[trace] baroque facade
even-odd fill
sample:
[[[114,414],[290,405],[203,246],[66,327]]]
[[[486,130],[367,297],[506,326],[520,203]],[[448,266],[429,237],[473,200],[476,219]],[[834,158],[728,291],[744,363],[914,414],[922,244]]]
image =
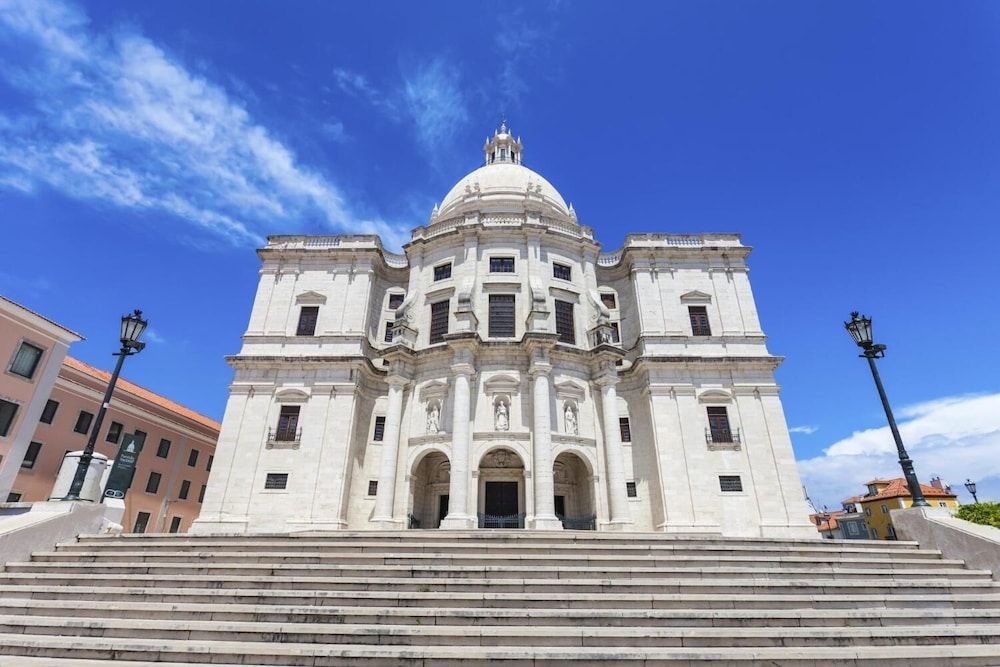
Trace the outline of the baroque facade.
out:
[[[459,180],[398,255],[384,250],[378,236],[272,236],[258,253],[263,267],[241,353],[228,359],[236,371],[197,532],[506,527],[717,533],[729,535],[814,537],[774,376],[781,359],[768,353],[748,280],[747,248],[736,234],[629,234],[620,250],[605,252],[553,185],[522,164],[523,144],[502,126],[484,145],[484,165]]]

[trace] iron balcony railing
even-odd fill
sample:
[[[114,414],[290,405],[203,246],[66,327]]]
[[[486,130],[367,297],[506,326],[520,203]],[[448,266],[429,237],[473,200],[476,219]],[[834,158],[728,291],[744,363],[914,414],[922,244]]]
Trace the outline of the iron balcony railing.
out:
[[[729,429],[717,429],[705,428],[706,442],[710,444],[741,444],[741,438],[740,429],[731,430]]]
[[[524,528],[525,514],[503,515],[495,515],[480,513],[478,515],[478,528]]]
[[[557,515],[561,522],[564,529],[569,530],[588,530],[592,531],[596,530],[596,515],[581,517],[566,517]]]
[[[267,444],[269,447],[274,445],[291,446],[297,445],[301,442],[302,428],[296,430],[279,428],[275,429],[269,428],[267,435]]]

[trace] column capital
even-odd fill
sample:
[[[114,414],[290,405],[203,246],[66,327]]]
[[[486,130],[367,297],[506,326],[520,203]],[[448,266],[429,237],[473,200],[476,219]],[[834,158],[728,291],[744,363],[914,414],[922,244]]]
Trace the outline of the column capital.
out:
[[[402,389],[406,387],[410,383],[410,379],[400,374],[394,373],[390,373],[386,380],[390,387],[394,387]]]
[[[598,361],[594,368],[594,383],[603,388],[609,386],[613,387],[618,383],[619,379],[617,372],[617,368],[613,360],[606,359]]]
[[[461,375],[470,377],[476,374],[476,368],[472,363],[463,361],[454,363],[449,367],[453,375],[457,376]]]
[[[551,364],[547,361],[532,361],[527,372],[529,376],[532,380],[541,375],[547,376],[551,374],[553,368]]]

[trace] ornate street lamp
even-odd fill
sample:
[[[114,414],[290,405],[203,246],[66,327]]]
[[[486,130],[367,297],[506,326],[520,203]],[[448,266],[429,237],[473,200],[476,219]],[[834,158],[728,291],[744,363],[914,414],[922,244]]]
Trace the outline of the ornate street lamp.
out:
[[[851,321],[845,323],[845,327],[852,337],[854,341],[862,350],[861,356],[867,359],[896,445],[900,463],[912,500],[912,506],[929,506],[923,495],[913,464],[905,449],[875,363],[875,359],[883,357],[886,349],[886,345],[874,343],[872,337],[872,327],[871,318],[860,316],[858,312],[851,312]]]
[[[113,355],[119,357],[111,377],[87,443],[79,462],[70,488],[63,500],[79,500],[89,467],[91,463],[99,432],[116,384],[125,358],[141,351],[146,344],[139,341],[149,322],[142,318],[142,312],[137,309],[133,313],[122,316],[120,335],[121,349]]]
[[[978,503],[976,492],[977,487],[975,481],[974,483],[971,479],[967,479],[964,485],[967,490],[973,497],[974,503]]]

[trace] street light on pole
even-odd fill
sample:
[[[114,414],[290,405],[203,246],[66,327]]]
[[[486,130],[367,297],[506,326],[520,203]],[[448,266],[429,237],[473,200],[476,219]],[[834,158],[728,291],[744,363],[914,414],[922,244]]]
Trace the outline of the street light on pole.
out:
[[[977,487],[975,482],[967,478],[967,479],[964,485],[968,492],[972,495],[974,503],[978,503],[976,492]]]
[[[862,350],[861,356],[867,359],[896,445],[900,463],[912,500],[912,506],[926,507],[930,505],[923,496],[913,463],[905,449],[875,363],[875,359],[883,357],[886,349],[886,345],[874,343],[872,337],[872,323],[871,318],[859,315],[855,310],[851,315],[851,321],[843,323],[855,342]]]
[[[121,321],[120,337],[121,347],[118,353],[113,353],[118,359],[110,380],[87,443],[80,458],[68,493],[62,500],[74,501],[79,500],[95,448],[98,435],[122,367],[125,358],[141,351],[145,345],[139,340],[149,323],[143,318],[141,310],[136,309],[133,313],[122,316]]]

